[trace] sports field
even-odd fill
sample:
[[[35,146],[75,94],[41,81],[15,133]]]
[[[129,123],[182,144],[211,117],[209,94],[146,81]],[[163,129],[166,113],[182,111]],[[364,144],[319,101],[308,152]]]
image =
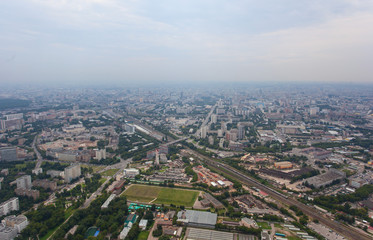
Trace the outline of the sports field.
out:
[[[151,203],[164,204],[168,205],[173,204],[178,206],[182,205],[186,207],[192,207],[197,198],[199,194],[199,191],[170,188],[164,187],[141,185],[133,184],[129,188],[125,190],[124,194],[128,200],[133,201],[137,201],[143,203]]]

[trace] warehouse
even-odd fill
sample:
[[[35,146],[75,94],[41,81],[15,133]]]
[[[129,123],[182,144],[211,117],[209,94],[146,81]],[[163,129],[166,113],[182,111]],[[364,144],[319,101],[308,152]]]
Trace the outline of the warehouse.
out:
[[[215,228],[215,225],[217,221],[217,214],[215,213],[206,212],[191,210],[184,210],[186,211],[182,211],[178,212],[177,217],[178,217],[177,221],[184,224],[188,226],[194,227],[209,228]]]
[[[277,162],[273,165],[278,169],[288,169],[293,167],[293,164],[292,163],[287,161],[282,161],[284,162]]]

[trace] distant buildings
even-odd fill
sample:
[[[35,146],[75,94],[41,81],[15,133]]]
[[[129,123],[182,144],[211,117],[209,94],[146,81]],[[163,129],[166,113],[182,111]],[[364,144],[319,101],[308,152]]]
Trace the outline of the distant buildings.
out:
[[[5,161],[16,161],[18,160],[16,147],[3,147],[1,148],[0,149],[0,162]]]
[[[10,130],[21,129],[24,124],[23,115],[23,113],[18,113],[20,114],[13,114],[5,115],[5,119],[0,120],[0,130]]]
[[[135,128],[136,130],[135,126],[134,126],[130,124],[124,124],[124,128],[127,133],[131,134],[135,133]]]
[[[79,164],[75,165],[73,165],[69,166],[64,169],[64,178],[65,182],[69,183],[73,180],[79,177],[80,177],[81,173],[81,168]]]
[[[0,216],[6,215],[12,211],[18,211],[19,209],[19,199],[16,197],[14,197],[0,204]]]

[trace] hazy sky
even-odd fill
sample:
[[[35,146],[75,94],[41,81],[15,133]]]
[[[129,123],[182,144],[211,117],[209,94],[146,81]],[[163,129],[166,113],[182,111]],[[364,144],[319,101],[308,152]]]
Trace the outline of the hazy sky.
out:
[[[77,83],[82,84],[97,83],[108,84],[112,83],[177,82],[195,81],[224,82],[268,82],[272,81],[323,82],[358,82],[373,83],[373,0],[253,0],[151,0],[147,1],[135,0],[0,0],[0,83]]]

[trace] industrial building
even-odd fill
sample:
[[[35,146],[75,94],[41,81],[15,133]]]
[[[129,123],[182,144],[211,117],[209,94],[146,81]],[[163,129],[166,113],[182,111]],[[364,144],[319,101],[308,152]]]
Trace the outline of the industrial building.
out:
[[[14,197],[0,204],[0,216],[6,215],[12,211],[18,211],[19,209],[19,199],[16,197]]]
[[[283,162],[275,162],[274,165],[277,169],[289,169],[293,167],[293,164],[291,162],[285,161],[281,161]]]
[[[311,186],[313,186],[316,188],[320,188],[330,184],[334,182],[332,181],[340,180],[344,179],[346,177],[346,173],[332,168],[328,170],[330,171],[323,174],[312,177],[305,180],[304,183],[306,183]]]
[[[186,240],[230,240],[237,239],[237,237],[234,233],[217,231],[204,229],[190,228],[188,228],[186,232]]]
[[[217,221],[217,214],[215,213],[206,212],[191,210],[187,210],[183,211],[179,211],[177,215],[178,218],[177,221],[186,225],[187,226],[196,227],[207,228],[211,228],[211,229],[215,228],[215,225]]]
[[[209,204],[211,204],[214,208],[219,209],[224,208],[224,205],[210,194],[209,193],[205,193],[203,196],[204,200],[207,200]],[[202,205],[207,205],[203,203],[202,203]]]

